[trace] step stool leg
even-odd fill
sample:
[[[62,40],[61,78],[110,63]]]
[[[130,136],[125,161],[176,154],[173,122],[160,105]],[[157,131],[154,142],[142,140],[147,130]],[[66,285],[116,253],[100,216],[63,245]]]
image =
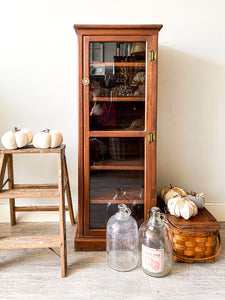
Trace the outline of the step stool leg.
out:
[[[5,173],[6,168],[7,156],[4,154],[0,154],[0,192],[2,189],[3,184]]]
[[[13,166],[13,158],[12,154],[8,154],[8,175],[9,181],[8,186],[9,184],[9,189],[13,189],[14,185],[14,181]],[[15,200],[14,198],[10,198],[9,200],[10,212],[10,218],[11,226],[15,225],[16,223],[15,206]]]
[[[73,210],[71,195],[70,185],[69,180],[68,172],[66,160],[66,156],[64,154],[63,160],[63,164],[64,174],[65,182],[67,182],[66,189],[67,203],[68,203],[70,218],[72,226],[73,225],[75,224],[75,220]]]
[[[61,263],[61,276],[64,277],[66,276],[67,268],[67,254],[66,235],[66,231],[65,212],[65,201],[63,187],[64,178],[63,165],[63,161],[64,151],[58,154],[58,185],[60,197],[59,195],[59,208],[60,228],[60,235],[61,245],[60,249]]]

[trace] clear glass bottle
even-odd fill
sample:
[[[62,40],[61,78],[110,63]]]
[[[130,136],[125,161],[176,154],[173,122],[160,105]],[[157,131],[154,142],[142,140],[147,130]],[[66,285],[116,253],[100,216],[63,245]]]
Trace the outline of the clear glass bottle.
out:
[[[138,230],[137,223],[131,215],[131,210],[124,204],[118,204],[119,211],[108,220],[106,234],[106,245],[107,257],[108,265],[113,269],[119,271],[129,271],[135,268],[138,264],[139,259],[138,242]]]
[[[147,274],[154,277],[161,277],[165,276],[171,272],[172,266],[173,245],[172,242],[172,234],[169,228],[164,221],[166,219],[164,214],[160,213],[159,207],[153,207],[151,210],[151,215],[150,219],[142,224],[139,230],[139,245],[141,265],[143,271]]]
[[[121,188],[116,188],[115,193],[115,194],[112,201],[107,204],[106,211],[106,224],[107,222],[111,216],[115,214],[118,210],[118,202],[115,201],[118,200],[127,200],[126,193],[127,193],[125,189]]]

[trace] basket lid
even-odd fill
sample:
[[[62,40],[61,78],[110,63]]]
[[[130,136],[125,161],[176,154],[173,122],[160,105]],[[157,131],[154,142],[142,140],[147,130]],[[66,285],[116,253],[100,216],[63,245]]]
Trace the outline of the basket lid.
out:
[[[203,209],[199,211],[197,215],[188,220],[186,220],[182,218],[178,218],[174,216],[170,215],[170,213],[166,213],[166,215],[168,219],[170,224],[169,224],[172,231],[193,232],[203,232],[201,233],[210,232],[214,232],[219,230],[220,229],[220,225],[214,216],[205,208],[203,208]]]

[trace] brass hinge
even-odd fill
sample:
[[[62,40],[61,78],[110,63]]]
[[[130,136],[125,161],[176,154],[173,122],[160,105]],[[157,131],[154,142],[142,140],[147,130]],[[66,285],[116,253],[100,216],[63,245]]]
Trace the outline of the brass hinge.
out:
[[[149,62],[153,62],[152,61],[156,62],[157,60],[157,50],[149,50]]]
[[[156,133],[154,132],[150,133],[152,132],[148,132],[147,135],[147,142],[149,143],[153,142],[154,144],[156,140]]]

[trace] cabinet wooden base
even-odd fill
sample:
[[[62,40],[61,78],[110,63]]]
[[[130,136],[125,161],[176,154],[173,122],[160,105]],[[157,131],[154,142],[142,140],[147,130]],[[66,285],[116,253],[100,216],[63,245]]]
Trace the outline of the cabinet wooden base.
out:
[[[79,237],[76,231],[76,234],[74,242],[74,247],[75,251],[105,251],[106,249],[106,238],[104,237]]]

